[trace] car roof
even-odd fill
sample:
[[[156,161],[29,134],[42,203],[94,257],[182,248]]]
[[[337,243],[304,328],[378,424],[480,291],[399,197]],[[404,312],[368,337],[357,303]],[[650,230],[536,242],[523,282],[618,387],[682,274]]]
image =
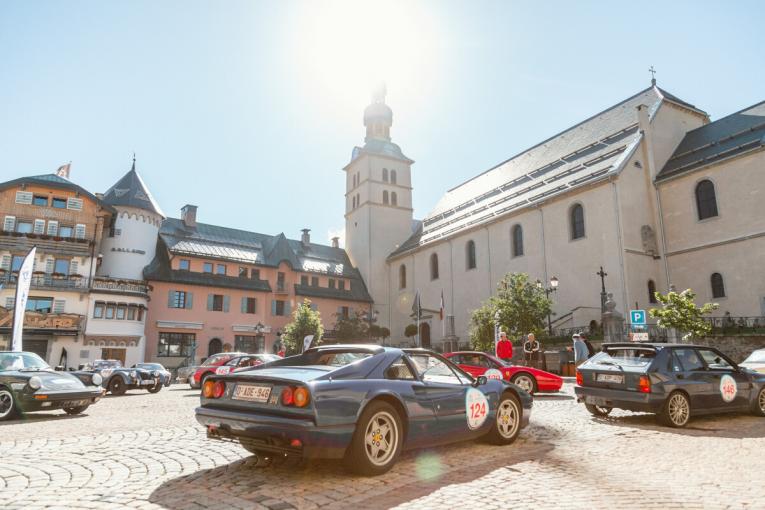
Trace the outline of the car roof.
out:
[[[642,347],[653,348],[657,350],[673,348],[713,348],[715,347],[701,345],[689,344],[675,344],[644,342],[615,342],[613,343],[606,343],[602,344],[602,348],[611,347],[627,347],[638,348]]]
[[[373,344],[330,344],[328,345],[323,345],[309,348],[303,353],[314,352],[348,351],[362,352],[379,353],[389,349],[379,345]]]

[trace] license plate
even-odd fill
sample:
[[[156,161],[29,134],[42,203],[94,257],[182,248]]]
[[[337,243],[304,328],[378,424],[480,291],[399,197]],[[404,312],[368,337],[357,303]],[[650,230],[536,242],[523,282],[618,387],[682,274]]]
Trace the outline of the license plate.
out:
[[[600,382],[616,383],[620,384],[623,383],[624,378],[623,375],[600,374],[597,374],[597,381]]]
[[[66,401],[61,404],[61,407],[65,408],[69,408],[82,406],[88,404],[88,400],[75,400],[73,401]]]
[[[585,399],[585,403],[601,407],[606,407],[607,403],[605,399],[603,398],[590,396],[586,396]]]
[[[271,387],[267,386],[261,386],[242,384],[236,386],[234,393],[233,399],[260,402],[267,402],[271,392]]]

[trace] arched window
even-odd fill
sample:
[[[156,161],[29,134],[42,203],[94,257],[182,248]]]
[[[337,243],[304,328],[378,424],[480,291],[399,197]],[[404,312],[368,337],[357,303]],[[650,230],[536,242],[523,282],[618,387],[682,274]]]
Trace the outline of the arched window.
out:
[[[515,225],[512,229],[512,253],[513,257],[523,256],[524,253],[523,240],[523,231],[521,225]]]
[[[396,184],[397,182],[397,175],[396,170],[391,170],[390,173],[390,180],[392,184]]]
[[[433,253],[430,258],[430,272],[431,280],[435,280],[439,278],[439,273],[438,258],[437,254]]]
[[[382,173],[382,178],[384,182],[388,182],[389,175],[388,170],[387,168],[383,168]]]
[[[360,196],[357,192],[356,197],[356,207],[359,207],[360,205]]]
[[[353,195],[352,200],[352,209],[355,209],[356,207],[355,195],[354,197]]]
[[[649,304],[650,303],[654,304],[658,302],[657,301],[655,294],[656,292],[656,288],[655,284],[653,280],[649,280],[647,285],[648,289]]]
[[[723,278],[720,273],[713,273],[711,276],[712,298],[721,298],[726,296],[725,291]]]
[[[402,264],[399,269],[399,288],[401,289],[405,289],[406,287],[406,265]]]
[[[388,205],[389,203],[389,194],[387,190],[384,190],[383,193],[383,203],[384,205]]]
[[[570,211],[570,220],[571,238],[572,240],[582,238],[585,236],[585,229],[583,208],[581,204],[575,204]]]
[[[391,204],[395,206],[397,205],[397,193],[395,192],[391,192]]]
[[[710,180],[701,180],[696,187],[695,192],[698,216],[699,220],[714,217],[718,215],[714,185]]]
[[[473,240],[469,240],[466,245],[466,266],[468,270],[476,268],[476,251],[475,244]]]

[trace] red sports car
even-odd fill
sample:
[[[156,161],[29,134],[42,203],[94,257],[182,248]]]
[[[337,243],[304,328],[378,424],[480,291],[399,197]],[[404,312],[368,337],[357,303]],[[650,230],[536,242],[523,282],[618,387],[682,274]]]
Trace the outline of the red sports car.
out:
[[[563,379],[556,375],[536,368],[509,364],[491,355],[482,352],[472,351],[462,351],[443,354],[464,370],[474,376],[483,375],[489,370],[493,369],[499,372],[503,378],[513,383],[532,394],[536,392],[553,392],[561,390]]]
[[[188,381],[192,389],[193,388],[200,388],[204,382],[205,378],[210,375],[215,375],[216,368],[232,359],[232,358],[246,355],[248,353],[234,352],[227,352],[213,355],[207,358],[202,365],[197,368],[194,373],[190,376]]]

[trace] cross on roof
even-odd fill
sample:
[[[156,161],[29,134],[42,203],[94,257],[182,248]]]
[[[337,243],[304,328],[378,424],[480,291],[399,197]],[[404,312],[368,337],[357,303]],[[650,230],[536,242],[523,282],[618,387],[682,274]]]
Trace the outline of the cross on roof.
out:
[[[654,86],[656,85],[656,81],[655,77],[656,71],[652,65],[651,65],[649,69],[649,71],[652,75],[652,81],[651,79],[652,86]]]

